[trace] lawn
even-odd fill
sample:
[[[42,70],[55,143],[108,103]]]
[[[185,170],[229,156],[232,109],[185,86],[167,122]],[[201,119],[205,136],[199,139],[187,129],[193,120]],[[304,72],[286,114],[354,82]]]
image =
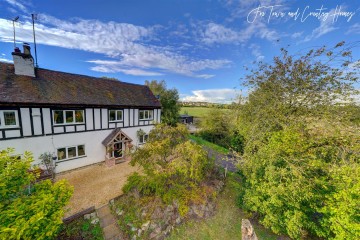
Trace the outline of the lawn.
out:
[[[229,152],[229,150],[225,148],[210,142],[205,140],[200,137],[194,135],[190,135],[189,138],[194,141],[200,145],[205,146],[212,149],[217,152],[223,154],[228,154]]]
[[[241,220],[249,217],[236,206],[236,200],[238,185],[234,180],[234,175],[229,177],[224,191],[219,195],[218,202],[218,207],[215,215],[212,217],[202,221],[198,221],[192,220],[174,229],[174,230],[167,240],[181,240],[185,239],[198,240],[226,240],[241,239]],[[280,238],[259,224],[251,220],[259,240],[275,240]]]
[[[180,114],[183,114],[187,113],[189,115],[193,116],[197,118],[201,118],[206,116],[206,114],[213,108],[203,107],[182,107],[180,111]],[[228,109],[219,109],[222,111],[231,111]]]

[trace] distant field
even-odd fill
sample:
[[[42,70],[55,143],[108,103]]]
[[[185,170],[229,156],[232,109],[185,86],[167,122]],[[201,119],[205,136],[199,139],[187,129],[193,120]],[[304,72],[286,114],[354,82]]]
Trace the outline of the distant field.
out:
[[[182,107],[180,111],[180,114],[185,114],[185,112],[190,115],[199,118],[203,117],[213,108],[201,107]],[[229,111],[229,109],[220,109],[223,111]]]

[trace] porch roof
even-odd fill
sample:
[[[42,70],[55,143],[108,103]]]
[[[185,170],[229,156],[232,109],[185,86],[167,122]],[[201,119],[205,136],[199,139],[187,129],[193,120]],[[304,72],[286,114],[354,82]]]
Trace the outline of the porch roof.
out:
[[[127,136],[124,132],[121,131],[121,128],[115,128],[102,142],[103,145],[106,146],[107,146],[120,134],[124,136],[125,142],[131,142],[132,140],[131,138]]]

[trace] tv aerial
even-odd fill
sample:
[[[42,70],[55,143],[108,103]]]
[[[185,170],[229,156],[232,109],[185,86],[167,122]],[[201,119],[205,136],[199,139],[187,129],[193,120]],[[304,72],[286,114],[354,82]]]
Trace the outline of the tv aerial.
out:
[[[14,17],[16,18],[11,19],[11,20],[13,24],[13,32],[14,46],[14,50],[16,48],[16,44],[15,29],[15,21],[16,23],[19,19],[19,16]]]

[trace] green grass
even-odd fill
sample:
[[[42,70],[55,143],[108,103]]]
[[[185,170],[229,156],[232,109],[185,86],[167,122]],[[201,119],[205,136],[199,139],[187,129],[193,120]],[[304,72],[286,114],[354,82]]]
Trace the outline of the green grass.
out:
[[[226,240],[241,239],[241,219],[250,217],[240,210],[236,205],[237,191],[239,183],[235,182],[231,176],[228,179],[225,189],[218,197],[218,205],[216,214],[212,217],[202,221],[198,221],[192,220],[174,229],[174,230],[169,237],[168,240],[180,240],[184,239],[199,240]],[[264,227],[253,221],[251,221],[259,240],[275,240],[279,237],[268,230],[264,228]]]
[[[180,111],[180,114],[184,114],[186,113],[197,118],[201,118],[206,116],[207,114],[212,108],[202,107],[182,107]],[[219,109],[222,111],[231,111],[228,109]]]
[[[229,150],[225,148],[215,144],[207,141],[203,139],[200,137],[194,135],[190,135],[189,138],[199,144],[210,148],[219,153],[224,154],[228,154],[229,152]]]

